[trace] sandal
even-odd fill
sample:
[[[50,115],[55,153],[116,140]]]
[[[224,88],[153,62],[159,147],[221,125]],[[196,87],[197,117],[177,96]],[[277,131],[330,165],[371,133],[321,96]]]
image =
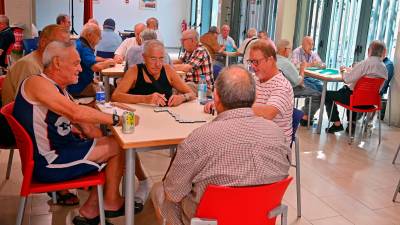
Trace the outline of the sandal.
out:
[[[82,216],[75,216],[72,221],[73,224],[76,225],[99,225],[100,221],[100,216],[95,217],[91,219],[86,218]],[[112,223],[106,220],[106,225],[113,225]]]
[[[57,204],[59,205],[68,206],[72,206],[79,205],[79,199],[75,194],[71,193],[61,194],[61,192],[57,191],[56,194]],[[52,198],[52,192],[47,192],[48,196]],[[76,200],[76,201],[73,200],[77,199]]]

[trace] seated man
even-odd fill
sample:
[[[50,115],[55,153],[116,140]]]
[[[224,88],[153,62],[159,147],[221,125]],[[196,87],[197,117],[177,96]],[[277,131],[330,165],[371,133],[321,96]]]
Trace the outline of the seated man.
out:
[[[163,39],[159,29],[159,23],[157,19],[158,18],[152,17],[151,17],[146,20],[146,26],[147,28],[155,31],[157,35],[157,40],[158,40],[163,43]]]
[[[127,51],[132,47],[141,45],[140,35],[142,31],[146,29],[146,25],[142,23],[137,23],[134,28],[135,36],[136,37],[126,38],[117,49],[115,52],[114,60],[118,63],[122,63],[125,59],[126,60]]]
[[[95,46],[98,44],[101,38],[101,32],[100,28],[96,25],[92,23],[87,23],[83,28],[80,37],[76,42],[76,47],[81,59],[80,63],[81,63],[82,70],[79,74],[79,79],[78,83],[74,84],[68,86],[68,91],[74,96],[88,97],[89,96],[95,96],[95,90],[92,84],[94,77],[94,72],[99,72],[104,69],[115,65],[115,61],[112,59],[108,59],[101,62],[96,62],[96,57],[94,53]]]
[[[116,33],[114,32],[115,28],[115,22],[113,19],[109,18],[104,21],[103,26],[103,30],[101,33],[101,39],[97,46],[96,47],[96,51],[105,52],[109,52],[114,53],[116,50],[120,45],[122,41],[121,37]]]
[[[176,106],[184,102],[194,99],[195,95],[187,85],[183,81],[170,65],[164,64],[164,58],[165,52],[164,45],[158,40],[145,41],[143,57],[144,59],[144,64],[138,64],[128,69],[112,96],[112,101],[131,103],[143,103],[154,104],[162,106]],[[183,94],[177,95],[172,93],[172,88]]]
[[[157,35],[155,31],[151,29],[144,29],[146,30],[142,31],[140,35],[141,43],[139,46],[134,46],[129,49],[126,55],[126,64],[125,68],[126,70],[131,67],[137,64],[142,64],[144,61],[143,55],[144,51],[144,42],[151,40],[157,40]],[[165,51],[164,59],[164,63],[167,64],[171,64],[171,61],[169,56],[167,52]]]
[[[199,35],[196,30],[192,29],[183,32],[182,35],[181,42],[185,51],[183,57],[182,57],[174,62],[174,66],[175,70],[180,71],[186,72],[186,76],[185,80],[193,91],[195,93],[197,93],[197,85],[200,80],[200,75],[205,75],[206,80],[208,88],[208,96],[212,95],[211,94],[211,89],[213,82],[213,70],[211,58],[207,50],[199,41]]]
[[[0,75],[2,75],[1,72],[2,72],[1,68],[7,68],[6,58],[7,52],[9,48],[15,41],[15,39],[14,34],[12,30],[9,26],[9,21],[8,17],[4,15],[0,15]]]
[[[321,93],[313,89],[303,82],[304,76],[304,63],[300,63],[300,73],[293,64],[288,58],[291,52],[291,45],[289,41],[285,39],[283,39],[277,42],[277,64],[278,68],[282,71],[283,75],[289,80],[293,88],[294,94],[295,97],[300,96],[312,97],[311,109],[310,116],[310,124],[312,124],[312,119],[320,106],[320,101]],[[302,109],[304,116],[300,122],[302,126],[307,126],[308,120],[308,112],[310,102],[306,98],[305,105]]]
[[[200,37],[200,41],[208,51],[213,61],[214,60],[216,59],[216,54],[218,53],[222,53],[224,49],[224,46],[222,49],[218,43],[217,39],[218,35],[218,28],[214,26],[209,27],[209,31]]]
[[[296,65],[297,68],[300,68],[300,63],[305,63],[305,67],[321,67],[321,68],[325,67],[325,66],[322,61],[317,52],[312,51],[314,44],[313,38],[309,36],[305,36],[302,41],[302,45],[297,48],[293,51],[291,59],[292,63]],[[322,82],[314,78],[309,77],[305,77],[307,78],[304,78],[304,83],[308,86],[317,91],[322,92],[323,86],[322,87]]]
[[[215,104],[218,115],[213,121],[193,131],[178,147],[176,155],[162,183],[154,185],[151,196],[157,214],[161,214],[168,224],[190,224],[190,220],[194,215],[198,204],[208,184],[224,186],[249,186],[273,183],[286,178],[290,167],[289,154],[290,150],[285,140],[285,136],[281,128],[271,121],[255,115],[251,108],[255,101],[256,89],[254,78],[247,70],[239,66],[232,66],[223,70],[216,81],[214,94]]]
[[[124,206],[124,200],[119,193],[119,186],[123,172],[124,162],[123,153],[113,137],[101,137],[101,130],[94,125],[101,124],[118,125],[121,118],[117,115],[106,114],[92,108],[75,104],[69,97],[65,87],[78,81],[78,75],[81,70],[79,54],[72,43],[54,41],[48,45],[43,54],[43,61],[44,69],[42,74],[29,77],[23,81],[16,97],[13,115],[27,131],[34,143],[34,155],[35,167],[33,173],[34,178],[41,182],[58,182],[77,178],[88,173],[101,170],[107,162],[104,204],[106,217],[112,217],[119,213]],[[73,219],[73,224],[99,224],[98,202],[96,188],[93,188],[88,199],[82,206],[79,211],[82,217],[78,216]],[[83,134],[87,138],[80,138]]]
[[[368,49],[368,58],[365,60],[355,65],[356,66],[352,69],[347,68],[348,72],[347,70],[342,76],[344,81],[346,85],[337,91],[327,91],[326,96],[325,104],[328,118],[335,100],[347,105],[350,104],[350,97],[352,94],[355,86],[359,79],[363,77],[363,76],[388,79],[388,72],[385,65],[382,61],[386,54],[386,48],[384,43],[376,40],[371,42]],[[331,118],[332,126],[326,130],[328,133],[332,133],[342,131],[343,129],[342,123],[340,122],[338,110],[336,105],[334,105],[332,112]],[[353,112],[352,119],[353,117],[352,132],[355,132],[356,124],[356,112]],[[345,130],[348,132],[350,124]],[[349,120],[349,114],[347,111],[347,116]]]

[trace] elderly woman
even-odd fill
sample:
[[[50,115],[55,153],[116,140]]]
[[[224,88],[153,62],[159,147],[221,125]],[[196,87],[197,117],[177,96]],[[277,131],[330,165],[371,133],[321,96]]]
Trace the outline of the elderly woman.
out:
[[[150,40],[145,43],[143,56],[144,60],[144,64],[138,64],[132,67],[125,73],[123,78],[114,92],[111,99],[114,101],[130,103],[144,103],[153,104],[161,106],[176,106],[195,98],[195,94],[191,90],[184,82],[170,65],[164,65],[164,59],[165,51],[164,46],[159,40]],[[176,89],[180,94],[172,94],[172,88]]]

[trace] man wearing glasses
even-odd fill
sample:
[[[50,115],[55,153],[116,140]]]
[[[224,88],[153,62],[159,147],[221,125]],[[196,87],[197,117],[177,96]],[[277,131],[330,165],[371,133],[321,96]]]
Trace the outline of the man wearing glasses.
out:
[[[185,51],[183,56],[179,59],[174,61],[174,66],[175,70],[185,72],[186,74],[185,80],[194,92],[197,93],[197,85],[200,80],[200,75],[205,75],[206,80],[208,88],[207,96],[212,96],[210,91],[213,83],[213,68],[211,62],[211,57],[207,50],[199,40],[199,35],[196,30],[192,29],[186,31],[182,33],[181,43]]]

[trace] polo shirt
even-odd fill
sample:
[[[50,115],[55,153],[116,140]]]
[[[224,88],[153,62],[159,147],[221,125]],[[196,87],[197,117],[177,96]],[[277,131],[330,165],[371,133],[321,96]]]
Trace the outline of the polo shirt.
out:
[[[102,32],[102,38],[101,40],[96,47],[97,51],[110,52],[115,52],[116,50],[120,45],[122,41],[121,37],[116,33],[113,30],[105,28]]]

